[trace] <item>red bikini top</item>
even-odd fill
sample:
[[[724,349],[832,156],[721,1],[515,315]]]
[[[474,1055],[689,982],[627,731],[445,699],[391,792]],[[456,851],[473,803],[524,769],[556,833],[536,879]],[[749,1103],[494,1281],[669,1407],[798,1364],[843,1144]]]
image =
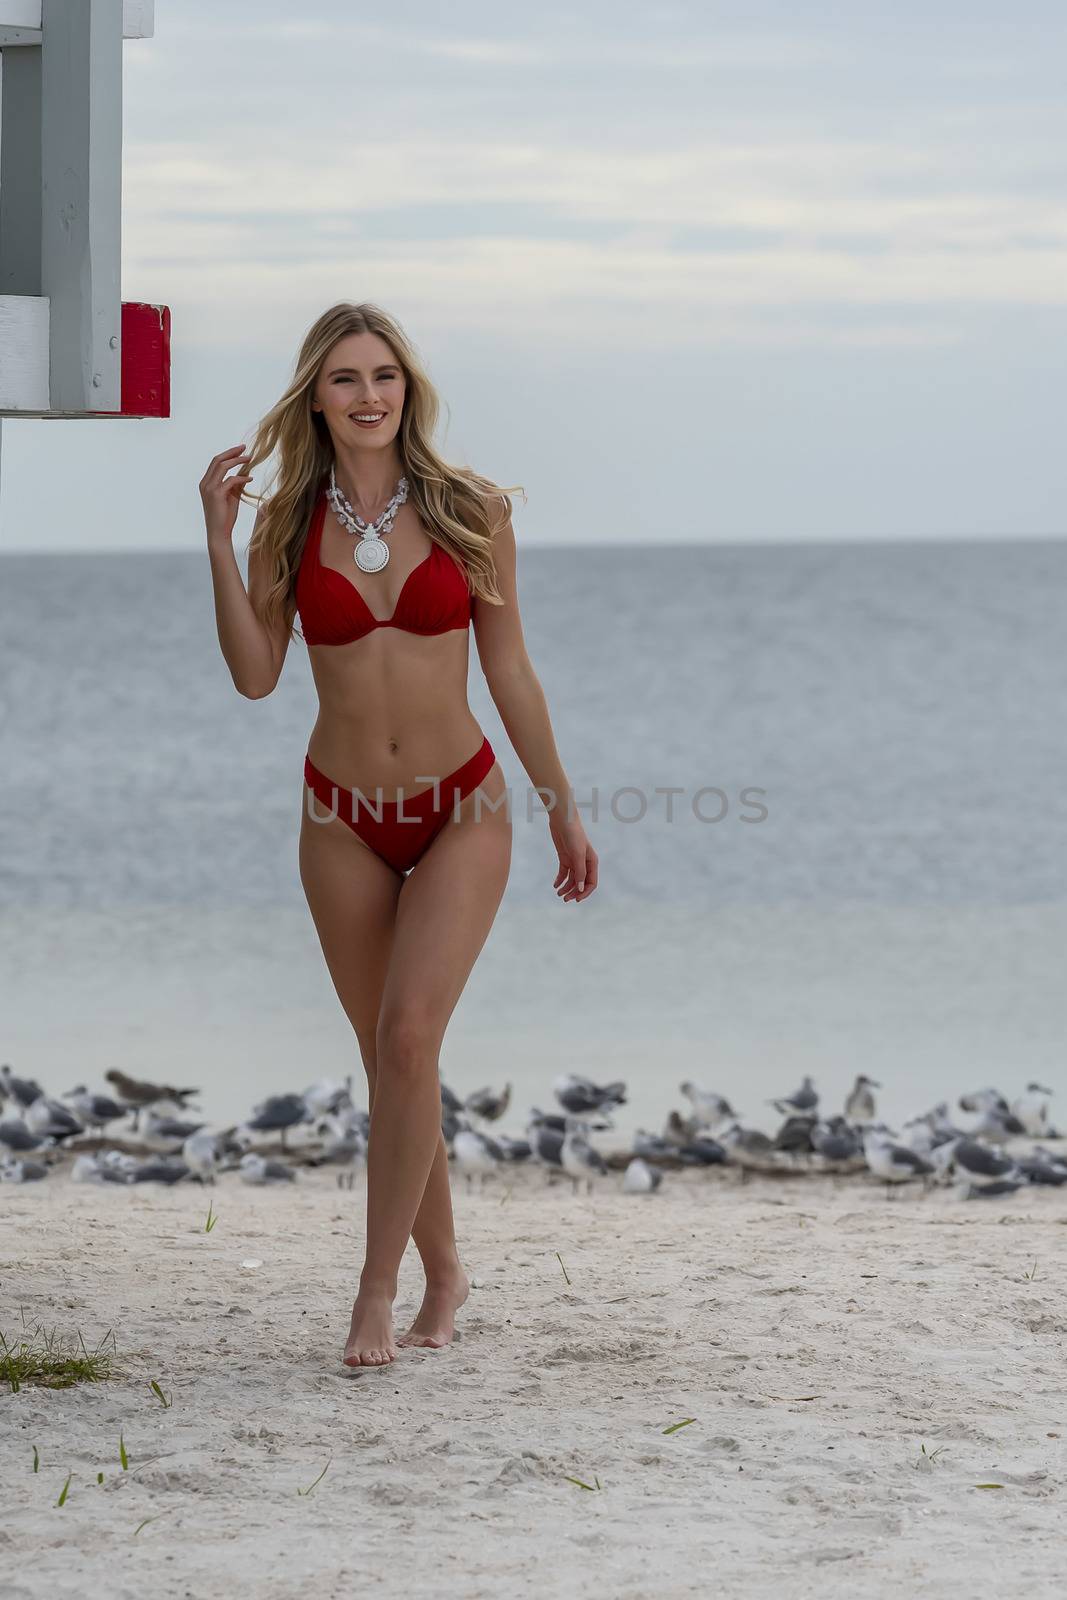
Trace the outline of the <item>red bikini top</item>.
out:
[[[356,641],[380,627],[394,627],[413,634],[432,635],[470,626],[472,603],[464,572],[454,558],[436,542],[422,562],[407,576],[391,618],[377,619],[353,582],[321,561],[320,550],[327,503],[324,487],[316,500],[296,580],[296,602],[306,645],[340,645]]]

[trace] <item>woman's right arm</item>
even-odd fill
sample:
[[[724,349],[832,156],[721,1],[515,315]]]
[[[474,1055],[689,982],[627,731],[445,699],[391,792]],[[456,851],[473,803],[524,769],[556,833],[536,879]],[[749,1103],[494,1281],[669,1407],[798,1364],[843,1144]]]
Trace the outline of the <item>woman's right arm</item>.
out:
[[[200,484],[206,524],[219,644],[238,693],[255,700],[272,693],[280,676],[291,634],[281,619],[271,630],[257,616],[252,600],[266,583],[257,551],[249,550],[249,586],[246,590],[232,545],[240,492],[251,479],[244,466],[248,459],[239,445],[213,458]],[[233,465],[241,469],[230,479],[225,475]]]

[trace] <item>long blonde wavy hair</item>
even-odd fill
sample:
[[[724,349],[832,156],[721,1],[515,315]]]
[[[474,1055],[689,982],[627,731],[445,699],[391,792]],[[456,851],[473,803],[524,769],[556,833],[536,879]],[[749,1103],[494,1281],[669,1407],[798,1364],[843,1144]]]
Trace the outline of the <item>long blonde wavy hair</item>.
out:
[[[241,493],[261,513],[247,550],[262,562],[267,579],[257,610],[268,627],[282,617],[291,634],[295,632],[295,581],[317,495],[334,458],[333,444],[323,416],[311,408],[315,385],[326,357],[339,340],[351,334],[373,332],[386,341],[405,376],[406,390],[397,442],[411,501],[432,537],[462,564],[471,594],[495,604],[504,603],[496,584],[492,546],[495,532],[511,516],[510,490],[525,492],[520,484],[504,488],[468,467],[457,467],[445,461],[432,443],[440,408],[439,397],[411,342],[395,319],[375,304],[341,302],[322,313],[305,334],[287,390],[259,423],[249,450],[248,471],[277,454],[271,495]]]

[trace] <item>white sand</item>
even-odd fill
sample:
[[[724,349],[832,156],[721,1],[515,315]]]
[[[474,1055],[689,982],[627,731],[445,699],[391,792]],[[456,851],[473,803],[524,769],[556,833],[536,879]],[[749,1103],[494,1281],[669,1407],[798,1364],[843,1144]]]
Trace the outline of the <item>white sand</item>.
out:
[[[444,1352],[407,1352],[389,1369],[350,1375],[339,1363],[361,1248],[362,1194],[340,1194],[328,1173],[306,1173],[292,1190],[251,1191],[228,1176],[212,1192],[219,1224],[202,1232],[209,1194],[197,1187],[84,1188],[61,1178],[0,1192],[0,1325],[6,1333],[35,1318],[93,1339],[116,1329],[119,1376],[105,1384],[0,1395],[0,1591],[6,1600],[71,1594],[98,1597],[362,1595],[523,1596],[856,1596],[945,1592],[1040,1596],[1062,1587],[1067,1402],[1064,1279],[1067,1191],[1033,1190],[1002,1200],[965,1203],[949,1192],[884,1194],[866,1180],[751,1180],[718,1170],[669,1176],[657,1196],[623,1196],[614,1173],[588,1201],[523,1170],[506,1200],[501,1185],[455,1196],[464,1261],[479,1283],[462,1315],[462,1339]],[[409,1251],[401,1279],[400,1315],[418,1303],[418,1259]],[[154,1378],[174,1400],[165,1411],[148,1388]],[[68,1471],[75,1473],[65,1507],[54,1506]],[[129,1452],[130,1472],[119,1469],[119,1431]]]

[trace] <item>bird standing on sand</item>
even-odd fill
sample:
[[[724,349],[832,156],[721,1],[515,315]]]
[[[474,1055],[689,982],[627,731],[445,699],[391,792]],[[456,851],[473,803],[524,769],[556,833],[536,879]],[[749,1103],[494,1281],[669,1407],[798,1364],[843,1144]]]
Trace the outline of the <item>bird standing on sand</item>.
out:
[[[623,1191],[627,1193],[653,1193],[660,1187],[663,1177],[662,1171],[651,1166],[637,1155],[630,1161],[625,1170],[622,1185]]]
[[[588,1140],[589,1124],[573,1116],[568,1116],[567,1121],[568,1126],[560,1150],[560,1159],[563,1169],[572,1179],[573,1190],[576,1194],[580,1180],[585,1178],[588,1194],[592,1191],[594,1174],[606,1175],[607,1167],[603,1158]]]
[[[1015,1161],[1009,1157],[972,1138],[964,1137],[955,1142],[951,1155],[951,1165],[955,1170],[958,1180],[979,1186],[1014,1180],[1019,1177]]]
[[[286,1133],[289,1128],[310,1120],[307,1106],[302,1095],[290,1093],[269,1097],[259,1105],[253,1108],[253,1116],[243,1124],[241,1128],[254,1132],[278,1132],[282,1147],[286,1149]]]
[[[239,1175],[243,1182],[255,1185],[264,1185],[279,1182],[295,1182],[296,1173],[285,1162],[267,1158],[252,1152],[248,1152],[243,1155],[239,1164]]]
[[[58,1141],[70,1138],[85,1131],[82,1123],[71,1110],[58,1101],[42,1093],[25,1108],[25,1121],[30,1131],[40,1137]]]
[[[864,1136],[863,1147],[868,1167],[873,1175],[885,1182],[887,1199],[892,1185],[931,1176],[935,1169],[929,1162],[908,1147],[898,1144],[882,1123],[868,1128]]]
[[[48,1169],[44,1164],[27,1159],[9,1156],[0,1161],[0,1181],[11,1183],[21,1183],[42,1180],[47,1176]]]
[[[201,1122],[160,1115],[148,1107],[143,1107],[138,1113],[138,1129],[141,1137],[150,1140],[180,1145],[206,1125]]]
[[[9,1117],[0,1122],[0,1146],[4,1146],[10,1153],[18,1153],[39,1149],[50,1141],[32,1132],[22,1118]]]
[[[65,1093],[64,1098],[70,1101],[76,1114],[80,1117],[86,1128],[94,1128],[100,1131],[108,1123],[124,1116],[128,1108],[120,1104],[108,1095],[89,1092],[83,1084]]]
[[[819,1098],[812,1076],[804,1076],[801,1086],[792,1096],[767,1101],[784,1115],[792,1113],[817,1113]]]
[[[458,1167],[465,1174],[469,1188],[473,1183],[474,1175],[478,1174],[480,1190],[486,1176],[496,1172],[505,1160],[504,1153],[494,1138],[462,1124],[457,1130],[453,1142],[453,1155]]]
[[[826,1164],[839,1166],[854,1163],[862,1158],[861,1144],[858,1135],[849,1125],[845,1117],[835,1116],[815,1125],[812,1130],[811,1141],[813,1148]]]
[[[858,1074],[845,1102],[844,1115],[851,1124],[866,1124],[875,1121],[876,1105],[872,1089],[881,1088],[881,1084],[863,1074]]]
[[[1023,1126],[1027,1134],[1036,1137],[1050,1137],[1049,1116],[1052,1091],[1038,1083],[1032,1082],[1027,1085],[1025,1093],[1017,1098],[1011,1106],[1011,1112]]]

